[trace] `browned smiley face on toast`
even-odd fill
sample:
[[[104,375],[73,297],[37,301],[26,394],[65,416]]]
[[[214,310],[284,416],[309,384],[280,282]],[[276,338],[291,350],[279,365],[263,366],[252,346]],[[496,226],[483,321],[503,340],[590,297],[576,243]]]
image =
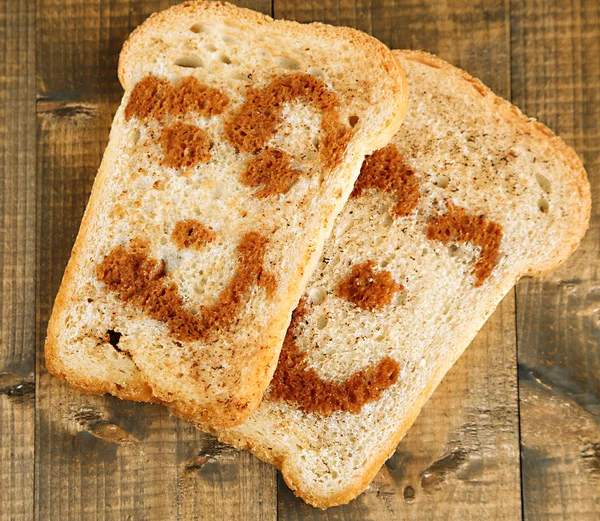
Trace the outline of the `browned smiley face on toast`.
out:
[[[352,128],[341,123],[338,111],[338,98],[322,80],[307,74],[293,73],[276,77],[263,88],[247,88],[245,101],[235,110],[225,115],[224,132],[218,139],[224,139],[238,152],[250,154],[246,167],[237,179],[243,185],[254,188],[253,197],[262,198],[285,194],[301,175],[310,175],[320,166],[331,170],[338,163],[353,133]],[[149,241],[142,237],[133,238],[129,244],[114,247],[97,267],[97,278],[120,300],[129,304],[150,317],[167,325],[171,336],[179,342],[205,341],[234,324],[249,295],[256,286],[266,289],[267,298],[272,298],[277,288],[277,277],[263,266],[269,240],[262,230],[253,230],[242,235],[236,251],[237,267],[230,281],[211,306],[201,305],[193,313],[186,305],[175,282],[170,279],[165,261],[151,256]],[[193,76],[185,77],[173,83],[149,74],[135,85],[125,111],[125,118],[128,122],[134,116],[144,124],[156,121],[161,127],[155,140],[163,153],[159,164],[184,171],[211,160],[214,136],[197,126],[185,121],[186,115],[193,114],[208,117],[219,116],[227,111],[230,101],[227,95],[203,84]],[[321,114],[320,132],[320,153],[311,161],[269,145],[271,138],[276,134],[286,104],[299,101],[311,105]],[[208,244],[216,240],[218,233],[195,217],[176,222],[170,238],[178,248],[189,248],[201,254]]]
[[[326,417],[337,411],[358,414],[365,404],[379,400],[384,391],[396,383],[400,372],[399,362],[393,356],[384,356],[378,363],[359,369],[341,381],[327,381],[310,365],[311,347],[303,350],[296,340],[302,326],[309,327],[306,318],[310,301],[308,296],[303,298],[295,312],[283,346],[278,366],[271,384],[269,398],[275,401],[286,401],[304,412]],[[433,215],[428,219],[424,232],[429,240],[438,241],[445,245],[468,242],[480,249],[478,257],[473,263],[474,287],[481,286],[497,264],[503,227],[481,215],[470,215],[462,208],[446,201],[446,213]],[[356,199],[378,190],[389,195],[387,215],[394,222],[416,211],[421,195],[420,183],[414,171],[405,164],[396,146],[391,144],[367,157],[350,198]],[[384,310],[386,306],[395,305],[394,296],[405,288],[388,270],[380,268],[378,259],[371,259],[352,265],[346,276],[341,277],[333,292],[333,296],[348,301],[361,312],[368,314]]]

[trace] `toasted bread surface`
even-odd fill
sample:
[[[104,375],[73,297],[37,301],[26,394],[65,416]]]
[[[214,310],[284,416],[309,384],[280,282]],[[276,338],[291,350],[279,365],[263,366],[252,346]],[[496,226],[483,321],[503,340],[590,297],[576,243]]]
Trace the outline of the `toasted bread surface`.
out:
[[[390,145],[368,157],[345,209],[338,217],[319,264],[294,315],[273,381],[258,409],[241,426],[215,431],[221,441],[249,451],[280,469],[288,486],[304,500],[321,509],[349,502],[367,486],[414,421],[420,409],[508,291],[521,276],[545,273],[564,261],[578,245],[587,227],[590,211],[590,189],[583,166],[572,149],[541,124],[522,115],[516,107],[492,94],[481,82],[433,55],[414,51],[394,51],[407,74],[410,95],[408,117]]]
[[[388,142],[399,127],[407,108],[404,72],[385,45],[359,31],[316,24],[305,25],[278,20],[222,2],[188,2],[151,16],[126,41],[119,60],[119,77],[125,93],[114,120],[108,144],[50,320],[45,350],[48,370],[79,389],[95,393],[110,393],[123,398],[164,402],[177,414],[218,428],[238,424],[256,408],[272,376],[292,312],[319,257],[334,220],[350,194],[364,156]]]

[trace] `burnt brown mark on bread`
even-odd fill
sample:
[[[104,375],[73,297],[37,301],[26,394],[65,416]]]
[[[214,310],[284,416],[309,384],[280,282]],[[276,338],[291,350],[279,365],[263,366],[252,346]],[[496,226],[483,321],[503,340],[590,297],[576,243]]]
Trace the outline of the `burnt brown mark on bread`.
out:
[[[336,295],[347,300],[363,310],[373,311],[381,309],[390,303],[395,293],[403,289],[403,286],[394,281],[390,272],[386,270],[374,271],[375,262],[370,260],[353,266],[349,274],[341,281],[336,290]]]
[[[474,284],[475,287],[481,286],[490,275],[498,261],[503,230],[501,225],[491,221],[482,215],[468,215],[464,208],[455,205],[450,201],[446,202],[447,212],[443,215],[436,216],[430,218],[427,228],[427,237],[431,240],[437,240],[446,245],[453,242],[459,242],[470,243],[481,248],[478,259],[475,265],[474,273],[476,280]]]
[[[321,143],[319,155],[320,161],[325,168],[332,168],[338,164],[354,132],[351,128],[341,123],[339,112],[339,101],[337,95],[320,79],[306,73],[291,73],[275,77],[269,84],[262,88],[248,87],[246,99],[230,119],[225,122],[225,137],[238,151],[256,154],[263,153],[262,157],[242,175],[242,183],[251,182],[250,186],[257,186],[258,182],[265,187],[255,195],[262,197],[287,191],[298,174],[287,165],[287,157],[282,155],[275,159],[273,150],[262,151],[276,131],[277,125],[282,122],[282,114],[285,104],[295,101],[310,103],[321,112]],[[257,166],[267,169],[260,177],[255,172]]]
[[[253,194],[257,197],[266,197],[277,194],[286,193],[292,185],[299,177],[302,173],[302,170],[292,168],[293,157],[289,154],[281,150],[272,148],[266,148],[257,156],[250,159],[240,177],[242,184],[252,187],[262,187]]]
[[[133,89],[128,103],[125,109],[125,120],[129,120],[134,116],[141,120],[150,119],[155,119],[159,121],[164,121],[168,115],[178,116],[193,112],[203,116],[215,116],[223,113],[229,102],[228,96],[216,89],[202,84],[194,76],[188,76],[172,84],[167,80],[153,75],[148,75],[138,82]]]
[[[163,151],[163,158],[160,162],[168,167],[179,168],[190,168],[199,163],[208,163],[211,157],[209,138],[205,132],[197,126],[178,122],[172,125],[165,126],[162,130],[159,142]]]
[[[395,198],[394,206],[389,210],[392,217],[403,217],[409,215],[416,207],[421,196],[419,183],[413,170],[405,164],[399,151],[395,145],[391,144],[376,151],[366,158],[361,168],[361,172],[354,186],[351,197],[356,198],[361,196],[366,190],[376,189],[392,193]]]
[[[296,343],[295,331],[306,315],[306,302],[304,298],[293,313],[292,320],[284,341],[278,364],[270,386],[270,399],[285,401],[295,405],[306,414],[313,413],[326,417],[337,411],[358,414],[366,403],[373,402],[380,399],[384,391],[397,382],[400,368],[398,362],[389,357],[384,357],[374,366],[356,371],[343,382],[331,382],[323,380],[313,368],[308,367],[307,353],[300,350]]]
[[[191,248],[199,250],[203,248],[206,244],[215,241],[216,235],[214,231],[197,220],[189,219],[188,220],[178,221],[175,225],[171,236],[175,244],[180,248]]]
[[[215,331],[224,329],[233,324],[239,311],[244,305],[253,286],[258,285],[266,287],[267,295],[272,292],[276,282],[263,268],[264,257],[268,240],[258,232],[248,232],[242,238],[237,248],[239,258],[237,269],[233,277],[212,306],[202,306],[196,314],[186,308],[174,282],[169,282],[165,261],[150,257],[148,244],[138,239],[130,242],[129,249],[122,245],[113,249],[97,267],[97,275],[99,280],[122,301],[136,307],[152,318],[167,324],[171,335],[178,341],[185,342],[204,340]]]

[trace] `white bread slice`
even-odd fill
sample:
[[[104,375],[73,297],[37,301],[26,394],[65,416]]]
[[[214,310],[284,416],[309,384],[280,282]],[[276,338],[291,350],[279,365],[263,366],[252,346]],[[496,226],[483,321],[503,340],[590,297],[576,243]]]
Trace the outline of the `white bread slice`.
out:
[[[351,197],[325,246],[323,257],[307,288],[303,310],[295,313],[273,382],[258,409],[243,425],[216,433],[222,441],[247,450],[280,468],[289,487],[308,503],[323,508],[348,502],[364,489],[404,435],[430,395],[508,291],[522,275],[538,275],[556,267],[575,249],[586,230],[590,211],[590,191],[584,168],[571,148],[542,125],[522,115],[516,107],[497,97],[477,79],[435,57],[421,52],[396,52],[408,76],[409,114],[390,147],[368,158]],[[372,272],[363,267],[364,278],[347,279],[355,267],[373,261]],[[369,187],[387,184],[388,192]],[[381,167],[383,158],[389,162],[387,171]],[[358,306],[339,295],[349,295]]]
[[[385,45],[357,30],[274,20],[261,14],[224,3],[188,2],[152,16],[129,37],[119,59],[119,77],[125,92],[112,126],[110,138],[50,321],[45,351],[48,370],[78,389],[94,393],[110,393],[123,398],[163,401],[179,416],[200,419],[213,427],[234,426],[256,409],[272,375],[291,315],[322,251],[322,245],[350,193],[365,155],[386,144],[398,129],[406,110],[406,84],[401,68]]]

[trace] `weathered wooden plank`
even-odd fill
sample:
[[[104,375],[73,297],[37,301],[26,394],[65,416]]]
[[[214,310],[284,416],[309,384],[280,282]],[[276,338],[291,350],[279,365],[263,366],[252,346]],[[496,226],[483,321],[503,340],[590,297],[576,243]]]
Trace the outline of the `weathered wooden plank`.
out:
[[[39,331],[37,432],[36,517],[40,520],[119,519],[209,519],[216,513],[228,519],[274,519],[276,515],[276,477],[271,468],[240,453],[216,444],[213,438],[172,417],[160,406],[123,402],[113,398],[82,395],[47,374],[43,363],[42,348],[48,318],[108,136],[111,120],[122,93],[116,75],[118,53],[129,32],[152,12],[167,7],[169,2],[160,1],[134,2],[126,0],[39,0],[37,12],[38,39],[37,46],[38,77],[37,94],[38,161],[37,166],[41,197]],[[254,3],[270,12],[270,5],[263,1]]]
[[[25,2],[0,2],[0,140],[0,211],[2,216],[0,248],[0,279],[2,299],[0,309],[0,520],[33,520],[34,472],[35,315],[36,180],[35,173],[35,7]]]
[[[427,520],[436,519],[478,520],[482,519],[513,520],[521,517],[517,404],[514,293],[511,292],[462,358],[451,371],[425,408],[395,454],[381,471],[368,491],[348,505],[323,512],[312,509],[294,497],[280,479],[279,514],[282,519],[339,519],[374,520],[397,519]],[[501,95],[510,96],[509,2],[424,1],[420,0],[374,2],[344,1],[295,2],[291,0],[275,0],[275,16],[293,18],[303,21],[318,20],[336,24],[346,24],[371,33],[393,48],[416,48],[435,53],[479,77]]]
[[[567,0],[538,1],[518,0],[513,3],[511,11],[513,100],[527,112],[545,122],[577,150],[588,171],[594,198],[590,228],[581,246],[567,263],[556,271],[542,278],[524,281],[517,292],[519,382],[521,403],[520,418],[522,442],[523,498],[525,520],[597,520],[600,515],[600,214],[598,209],[600,185],[600,5],[594,0],[575,2]]]

